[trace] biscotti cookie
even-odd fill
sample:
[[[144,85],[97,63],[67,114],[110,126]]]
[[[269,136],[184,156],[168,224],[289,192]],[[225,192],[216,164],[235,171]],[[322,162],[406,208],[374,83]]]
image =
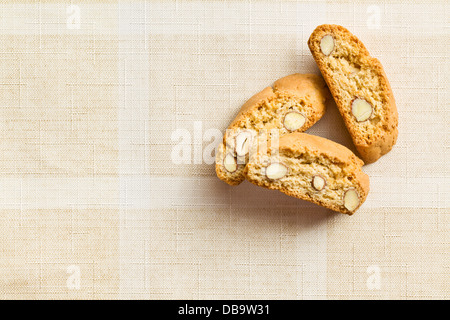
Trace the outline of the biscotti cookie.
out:
[[[302,132],[308,129],[322,117],[326,109],[326,99],[331,97],[324,81],[319,75],[311,74],[292,74],[276,81],[272,87],[268,87],[253,96],[244,104],[236,117],[227,129],[222,143],[218,148],[216,156],[216,173],[220,179],[231,185],[238,185],[245,179],[243,171],[251,153],[258,141],[260,142],[269,140],[274,131],[278,137],[288,133],[298,131]]]
[[[312,54],[331,92],[356,147],[361,157],[365,163],[372,163],[391,150],[397,139],[398,133],[398,116],[395,101],[390,85],[380,61],[371,56],[361,41],[342,26],[334,25],[321,25],[316,28],[309,38],[308,44]]]
[[[335,211],[351,215],[358,209],[365,200],[369,191],[369,178],[362,170],[363,161],[347,148],[328,139],[304,133],[291,133],[279,138],[279,146],[277,150],[270,150],[266,153],[260,152],[255,154],[245,168],[244,173],[248,181],[260,186],[270,189],[278,190],[290,196],[309,201]]]

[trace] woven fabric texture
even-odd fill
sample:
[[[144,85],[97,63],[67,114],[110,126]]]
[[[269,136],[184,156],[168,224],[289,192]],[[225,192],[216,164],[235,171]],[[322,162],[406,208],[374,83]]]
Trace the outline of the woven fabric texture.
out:
[[[362,1],[107,1],[3,1],[0,5],[0,268],[0,298],[5,299],[371,299],[449,299],[450,208],[449,135],[450,31],[448,1],[374,1],[375,5]],[[364,167],[372,182],[368,200],[351,218],[246,182],[232,188],[215,177],[213,152],[230,122],[247,99],[286,74],[319,73],[307,46],[307,39],[316,26],[325,23],[342,24],[361,39],[371,53],[382,62],[393,89],[399,113],[399,138],[393,150],[375,163]],[[355,150],[333,101],[324,117],[307,132],[326,137]]]

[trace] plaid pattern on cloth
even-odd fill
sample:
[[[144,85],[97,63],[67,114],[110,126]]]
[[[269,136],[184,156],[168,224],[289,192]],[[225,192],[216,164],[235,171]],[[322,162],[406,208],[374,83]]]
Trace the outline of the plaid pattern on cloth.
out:
[[[0,252],[0,298],[5,299],[212,299],[449,299],[449,219],[450,215],[449,134],[449,87],[450,83],[448,1],[379,1],[375,4],[345,1],[291,1],[8,1],[0,3]],[[292,73],[319,73],[307,46],[307,39],[315,27],[324,23],[342,24],[361,39],[373,56],[381,60],[392,86],[399,113],[399,135],[396,147],[376,163],[363,167],[371,180],[371,190],[365,204],[351,218],[246,182],[236,187],[227,186],[214,175],[214,148],[244,101],[277,79]],[[307,132],[326,137],[355,150],[334,103],[329,103],[327,114]]]

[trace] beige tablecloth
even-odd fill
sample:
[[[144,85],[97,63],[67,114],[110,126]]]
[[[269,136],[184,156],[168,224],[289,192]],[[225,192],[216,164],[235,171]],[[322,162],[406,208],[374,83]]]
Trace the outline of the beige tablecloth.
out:
[[[142,299],[355,299],[449,299],[449,220],[450,216],[449,133],[449,1],[323,1],[319,2],[293,1],[43,1],[8,1],[0,5],[0,298],[30,299]],[[216,178],[212,162],[214,147],[244,101],[279,78],[292,73],[319,73],[306,44],[311,31],[321,23],[336,23],[347,27],[363,41],[373,56],[380,59],[392,85],[399,112],[399,139],[394,149],[376,163],[363,167],[371,180],[371,190],[364,206],[350,217],[246,183],[232,188]],[[326,116],[307,132],[335,140],[355,150],[334,103],[329,104]]]

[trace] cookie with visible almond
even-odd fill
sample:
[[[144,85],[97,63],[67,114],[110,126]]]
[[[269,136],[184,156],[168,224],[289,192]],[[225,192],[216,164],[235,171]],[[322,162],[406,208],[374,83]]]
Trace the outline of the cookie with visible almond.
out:
[[[216,154],[216,173],[219,178],[230,185],[238,185],[245,179],[243,172],[245,166],[249,159],[252,152],[262,145],[270,145],[271,140],[292,132],[303,132],[317,122],[325,113],[327,99],[331,98],[328,88],[321,76],[313,74],[292,74],[276,81],[272,87],[268,87],[253,96],[243,105],[238,114],[228,127],[224,136],[222,144],[218,148]]]
[[[358,152],[365,163],[372,163],[376,161],[382,156],[390,151],[396,142],[398,134],[398,114],[392,90],[383,68],[379,60],[371,56],[361,41],[355,36],[342,26],[325,24],[317,27],[310,36],[308,43],[311,52],[329,88]]]
[[[258,152],[245,167],[244,174],[247,180],[256,185],[270,189],[278,190],[290,196],[305,200],[335,211],[351,215],[364,203],[369,192],[369,177],[362,171],[363,161],[356,156],[353,152],[344,146],[322,137],[297,132],[285,135],[280,138],[278,149],[265,152]]]

